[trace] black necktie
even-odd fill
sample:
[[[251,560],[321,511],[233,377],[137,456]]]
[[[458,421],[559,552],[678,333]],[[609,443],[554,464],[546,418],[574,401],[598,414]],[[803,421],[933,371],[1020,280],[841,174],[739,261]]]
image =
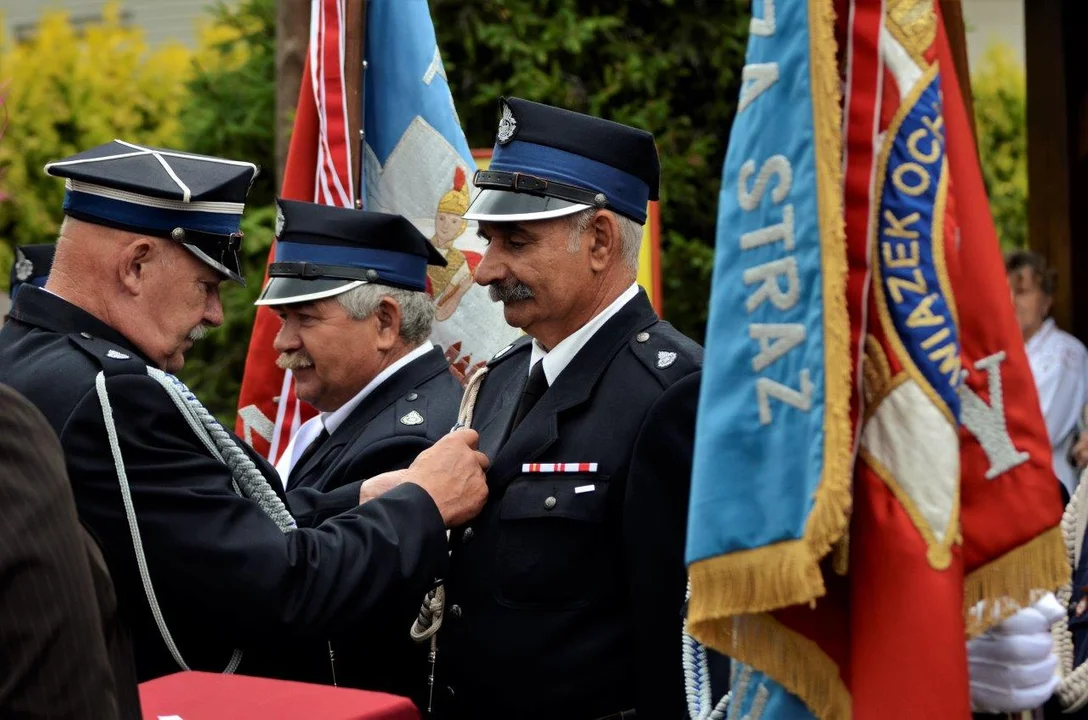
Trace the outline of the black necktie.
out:
[[[522,421],[539,399],[549,387],[543,366],[543,361],[539,360],[533,367],[523,388],[515,416],[512,428],[516,428]]]
[[[298,459],[293,468],[292,471],[296,469],[301,470],[307,461],[309,461],[319,448],[327,441],[330,436],[329,432],[323,426],[320,434],[313,440]]]

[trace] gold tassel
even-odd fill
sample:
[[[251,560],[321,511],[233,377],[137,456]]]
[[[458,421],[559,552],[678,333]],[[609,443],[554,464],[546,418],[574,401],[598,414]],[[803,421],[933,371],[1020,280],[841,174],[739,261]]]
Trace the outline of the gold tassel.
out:
[[[965,580],[964,611],[968,637],[975,637],[1038,600],[1040,596],[1069,582],[1071,570],[1060,528],[1056,526],[969,574]],[[984,603],[981,610],[974,608],[980,602]]]
[[[692,625],[690,629],[718,647],[727,648],[727,654],[772,678],[786,690],[797,697],[821,720],[849,720],[851,716],[851,698],[836,663],[819,648],[816,643],[784,626],[768,614],[747,615],[707,624],[699,628]]]
[[[693,627],[708,622],[714,623],[732,616],[762,612],[798,604],[806,604],[825,594],[823,578],[818,562],[811,554],[808,544],[802,540],[794,540],[713,557],[693,563],[689,569],[691,592],[688,618]]]

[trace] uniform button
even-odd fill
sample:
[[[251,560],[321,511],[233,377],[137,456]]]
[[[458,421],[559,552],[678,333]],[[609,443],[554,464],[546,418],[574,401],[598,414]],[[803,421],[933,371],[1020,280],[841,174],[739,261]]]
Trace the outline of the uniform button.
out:
[[[456,619],[461,618],[462,614],[462,608],[458,604],[454,604],[450,606],[450,613],[452,617]]]
[[[406,400],[410,402],[414,401],[418,399],[418,393],[414,392],[410,392],[406,397]]]
[[[640,343],[644,343],[649,340],[650,336],[648,332],[640,332],[636,337],[636,341]]]
[[[474,536],[474,531],[472,527],[466,527],[463,532],[462,539],[462,543],[468,543]]]
[[[92,337],[89,333],[85,332],[80,332],[80,336],[86,339],[92,339]]]
[[[373,282],[379,279],[379,272],[373,269],[368,269],[365,274],[367,280]]]
[[[544,505],[546,509],[550,510],[554,508],[557,502],[556,498],[554,496],[550,496],[545,500]]]

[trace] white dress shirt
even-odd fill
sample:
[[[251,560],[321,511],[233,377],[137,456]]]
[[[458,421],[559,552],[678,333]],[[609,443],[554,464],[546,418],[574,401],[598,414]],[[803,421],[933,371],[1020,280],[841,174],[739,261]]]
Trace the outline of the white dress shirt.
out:
[[[1055,473],[1071,495],[1076,488],[1078,481],[1077,473],[1067,458],[1073,442],[1074,431],[1081,427],[1081,419],[1088,401],[1088,351],[1079,340],[1058,328],[1052,319],[1048,318],[1026,344],[1026,349],[1053,451],[1053,465]]]
[[[620,296],[583,326],[557,344],[550,351],[545,349],[534,339],[530,358],[529,369],[535,366],[537,361],[542,361],[545,375],[550,387],[576,355],[602,326],[628,303],[638,295],[638,285],[633,283]]]
[[[433,343],[428,340],[386,368],[352,398],[335,411],[322,413],[306,421],[299,429],[288,445],[275,467],[284,486],[295,464],[308,447],[320,434],[323,428],[331,435],[371,393],[400,369],[434,349]]]

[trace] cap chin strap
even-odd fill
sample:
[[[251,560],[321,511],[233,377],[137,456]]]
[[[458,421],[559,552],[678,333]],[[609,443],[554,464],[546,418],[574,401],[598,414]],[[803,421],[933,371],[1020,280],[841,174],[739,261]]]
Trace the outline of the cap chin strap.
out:
[[[552,197],[574,203],[604,209],[609,205],[607,196],[603,193],[549,180],[532,175],[517,172],[486,170],[477,170],[474,177],[474,184],[481,189],[492,189],[510,192],[525,193],[548,197]]]
[[[180,380],[155,368],[147,367],[147,373],[163,387],[194,432],[214,458],[225,464],[230,470],[235,493],[252,500],[286,533],[296,529],[297,525],[284,504],[248,456]],[[126,471],[107,390],[105,372],[99,372],[95,380],[96,391],[102,408],[102,415],[121,491],[123,504],[143,588],[157,627],[170,655],[182,670],[191,670],[183,658],[166,624],[150,577]],[[242,660],[242,650],[235,649],[223,674],[233,674]]]

